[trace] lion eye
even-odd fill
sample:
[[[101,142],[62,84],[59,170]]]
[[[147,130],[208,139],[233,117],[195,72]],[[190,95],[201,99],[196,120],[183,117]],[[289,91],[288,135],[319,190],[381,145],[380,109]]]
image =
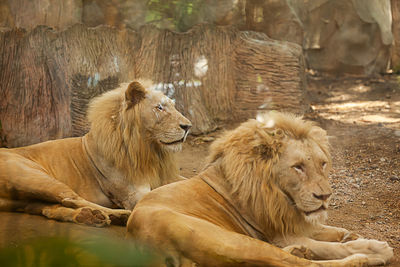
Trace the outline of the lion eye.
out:
[[[322,165],[322,167],[324,170],[327,165],[327,162],[323,162]]]
[[[159,104],[155,107],[159,110],[162,111],[164,109],[162,105],[160,104]]]
[[[303,166],[300,164],[296,164],[291,167],[293,168],[297,171],[300,172],[304,172]]]

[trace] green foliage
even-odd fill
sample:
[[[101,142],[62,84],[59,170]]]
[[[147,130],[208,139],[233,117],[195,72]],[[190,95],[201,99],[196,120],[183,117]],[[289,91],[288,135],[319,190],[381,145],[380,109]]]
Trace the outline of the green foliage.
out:
[[[399,74],[400,72],[400,64],[392,67],[393,72]]]
[[[151,23],[161,28],[169,28],[174,30],[183,32],[189,30],[192,26],[198,22],[205,5],[207,4],[207,1],[199,0],[150,0],[147,5],[148,10],[146,16],[146,23]]]
[[[106,237],[91,238],[80,242],[74,241],[69,238],[55,237],[47,237],[28,241],[14,248],[11,247],[0,250],[0,258],[1,266],[32,266],[36,267],[59,266],[96,266],[100,267],[105,266],[150,266],[156,257],[147,251],[138,250],[135,245],[131,242],[111,239]]]

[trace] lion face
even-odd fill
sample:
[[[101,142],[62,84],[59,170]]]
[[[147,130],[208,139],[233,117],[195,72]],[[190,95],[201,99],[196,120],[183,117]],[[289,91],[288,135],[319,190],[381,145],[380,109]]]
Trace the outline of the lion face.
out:
[[[327,212],[328,202],[332,193],[328,180],[328,175],[330,167],[330,161],[328,157],[317,143],[311,139],[305,139],[299,140],[288,138],[284,145],[280,159],[276,166],[276,174],[278,185],[287,197],[289,202],[305,217],[306,221],[313,223],[325,220],[327,216]]]
[[[127,109],[132,108],[129,104],[129,100],[133,98],[138,107],[143,128],[145,132],[145,136],[163,149],[175,151],[181,150],[182,144],[185,140],[191,127],[191,122],[175,109],[175,103],[161,92],[154,90],[148,85],[146,90],[139,82],[134,82],[129,85],[126,93]]]
[[[191,127],[191,122],[175,109],[175,103],[169,98],[159,91],[149,91],[146,95],[144,102],[143,100],[144,111],[141,119],[146,122],[144,126],[147,130],[152,135],[153,141],[158,143],[161,147],[176,151],[181,149],[182,145],[186,138]]]

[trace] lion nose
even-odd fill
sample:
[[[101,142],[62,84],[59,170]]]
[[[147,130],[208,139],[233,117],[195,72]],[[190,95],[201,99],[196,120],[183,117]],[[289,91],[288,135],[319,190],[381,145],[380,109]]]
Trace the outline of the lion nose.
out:
[[[185,132],[189,131],[189,130],[192,126],[193,125],[187,124],[181,124],[179,125]]]
[[[318,194],[320,195],[313,193],[313,196],[318,199],[321,200],[327,200],[331,195],[331,193],[327,194]]]

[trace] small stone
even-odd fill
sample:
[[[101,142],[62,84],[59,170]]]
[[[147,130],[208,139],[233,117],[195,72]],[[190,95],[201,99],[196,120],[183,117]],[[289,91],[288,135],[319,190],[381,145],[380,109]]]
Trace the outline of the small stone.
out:
[[[383,158],[380,158],[381,163],[382,162],[385,162],[386,160],[386,159],[382,157]]]
[[[391,176],[389,179],[392,181],[400,181],[400,178],[396,176]]]
[[[362,205],[365,205],[367,203],[364,201],[362,201]]]

